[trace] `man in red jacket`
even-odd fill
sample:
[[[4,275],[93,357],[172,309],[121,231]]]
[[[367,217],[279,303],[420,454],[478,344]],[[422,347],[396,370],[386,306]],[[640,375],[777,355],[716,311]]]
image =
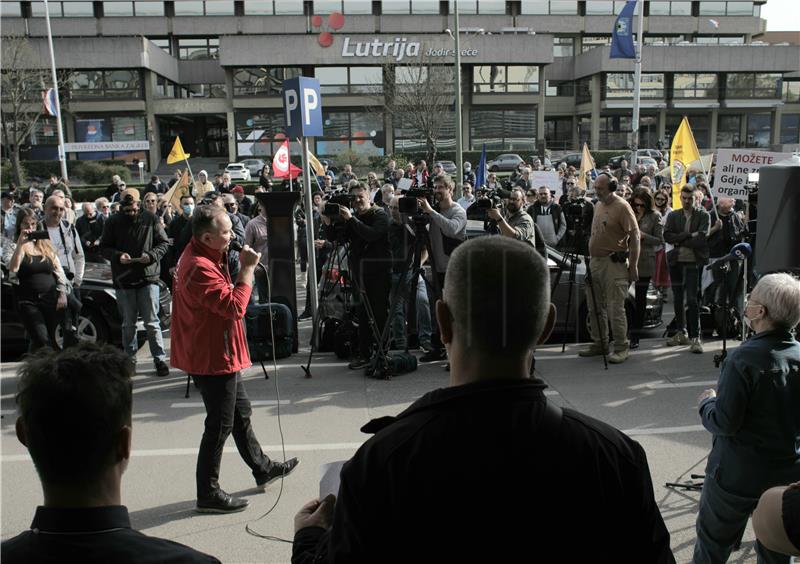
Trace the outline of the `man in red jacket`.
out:
[[[241,371],[251,366],[248,348],[242,322],[251,294],[255,269],[261,255],[246,245],[240,253],[241,268],[234,285],[228,273],[226,251],[233,235],[231,222],[224,208],[209,205],[198,207],[192,219],[192,238],[179,259],[175,278],[173,295],[171,365],[191,375],[200,390],[206,410],[205,430],[200,445],[196,472],[197,488],[197,511],[205,513],[229,513],[243,510],[248,504],[247,500],[233,497],[222,490],[218,482],[222,451],[228,435],[232,433],[239,453],[252,471],[258,487],[263,489],[267,484],[290,473],[299,462],[295,457],[285,462],[273,462],[263,452],[251,426],[251,406],[241,378]]]

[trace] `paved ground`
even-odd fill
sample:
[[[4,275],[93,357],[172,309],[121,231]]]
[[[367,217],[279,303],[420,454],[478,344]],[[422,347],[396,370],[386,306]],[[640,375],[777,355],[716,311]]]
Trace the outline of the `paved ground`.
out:
[[[186,377],[179,372],[158,380],[151,371],[136,376],[134,386],[134,454],[124,480],[123,500],[129,508],[134,526],[149,534],[176,540],[219,557],[224,562],[289,562],[290,544],[249,535],[246,526],[262,535],[292,539],[292,518],[298,507],[318,494],[320,464],[349,457],[365,439],[358,428],[370,418],[398,412],[423,393],[447,383],[447,374],[440,364],[425,365],[415,372],[387,381],[366,380],[360,373],[350,371],[330,353],[315,356],[310,380],[298,366],[307,359],[303,354],[279,361],[277,372],[269,365],[270,379],[266,381],[259,366],[246,373],[247,390],[254,403],[254,426],[267,453],[280,459],[283,440],[286,456],[299,456],[302,464],[283,484],[272,484],[266,493],[259,493],[230,440],[224,456],[221,481],[227,491],[250,498],[249,510],[229,516],[209,516],[194,514],[194,468],[204,415],[199,393],[192,387],[190,399],[185,399]],[[721,343],[710,342],[704,355],[691,355],[686,347],[666,348],[656,329],[624,365],[603,369],[602,360],[577,358],[577,347],[570,344],[562,355],[560,345],[546,346],[537,353],[539,375],[548,382],[552,399],[561,405],[575,408],[624,430],[644,446],[650,463],[656,497],[672,537],[672,546],[678,562],[690,562],[695,535],[694,526],[699,493],[665,489],[664,482],[687,479],[690,473],[702,473],[711,438],[700,426],[696,409],[698,393],[715,382],[718,372],[711,358]],[[34,507],[41,502],[40,487],[31,461],[14,436],[13,394],[16,384],[13,363],[4,363],[0,384],[2,419],[0,434],[2,482],[2,539],[6,539],[29,527]],[[748,528],[741,551],[734,553],[731,562],[755,562],[752,531]],[[486,445],[476,445],[478,457],[490,461],[500,456]],[[141,351],[140,367],[147,370],[146,351]],[[310,322],[303,322],[300,333],[307,336]]]

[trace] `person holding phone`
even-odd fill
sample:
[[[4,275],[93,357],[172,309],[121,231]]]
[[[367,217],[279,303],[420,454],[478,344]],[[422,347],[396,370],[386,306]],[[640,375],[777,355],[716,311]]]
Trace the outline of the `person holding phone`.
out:
[[[55,347],[54,333],[58,318],[58,312],[67,306],[67,283],[64,271],[50,240],[48,230],[37,231],[38,218],[34,210],[22,207],[17,214],[15,234],[16,243],[8,263],[8,269],[16,283],[14,287],[14,297],[21,320],[29,337],[29,352],[33,352],[45,346]]]

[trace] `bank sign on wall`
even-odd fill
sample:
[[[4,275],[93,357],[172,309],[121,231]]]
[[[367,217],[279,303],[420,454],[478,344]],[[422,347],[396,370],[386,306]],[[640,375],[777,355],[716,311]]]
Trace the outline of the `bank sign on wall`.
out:
[[[423,56],[430,58],[451,58],[455,56],[455,50],[446,48],[431,48],[424,49],[419,41],[410,41],[405,37],[395,37],[393,41],[385,41],[379,38],[374,38],[370,40],[352,39],[347,35],[343,40],[341,56],[345,58],[349,57],[358,58],[376,58],[389,59],[399,63],[405,59],[418,58],[423,50]],[[461,57],[476,57],[480,52],[476,49],[461,49]]]

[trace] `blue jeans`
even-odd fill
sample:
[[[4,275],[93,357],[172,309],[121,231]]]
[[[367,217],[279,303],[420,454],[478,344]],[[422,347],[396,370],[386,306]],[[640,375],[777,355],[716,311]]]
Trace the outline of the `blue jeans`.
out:
[[[392,292],[390,296],[394,297],[397,291],[398,297],[394,309],[391,313],[391,337],[394,341],[397,348],[404,348],[406,344],[405,325],[406,301],[401,293],[404,289],[396,287],[400,284],[401,274],[392,272]],[[420,276],[417,288],[417,306],[416,310],[418,339],[421,345],[430,346],[432,329],[429,301],[425,281]],[[405,276],[405,290],[406,294],[410,291],[411,273],[407,272]]]
[[[138,345],[136,324],[139,316],[141,316],[145,326],[151,354],[154,360],[165,361],[166,355],[163,343],[162,333],[158,316],[160,290],[158,284],[148,284],[144,287],[132,289],[116,289],[117,302],[120,313],[123,319],[122,324],[122,338],[123,348],[134,361],[138,350]]]
[[[726,491],[717,483],[716,479],[706,474],[704,479],[696,525],[697,540],[694,549],[693,564],[721,564],[725,563],[734,547],[741,539],[750,516],[758,502],[758,498],[743,497]],[[789,564],[790,558],[769,550],[756,541],[757,564]]]

